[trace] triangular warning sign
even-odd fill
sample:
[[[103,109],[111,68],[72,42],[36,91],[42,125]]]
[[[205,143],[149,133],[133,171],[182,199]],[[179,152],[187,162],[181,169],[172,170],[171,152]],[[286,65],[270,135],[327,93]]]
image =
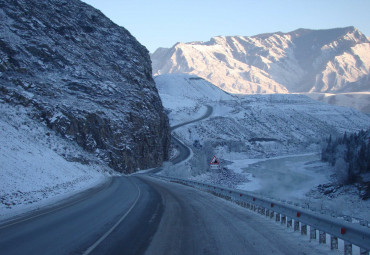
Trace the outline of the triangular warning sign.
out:
[[[216,156],[213,156],[213,157],[210,163],[212,165],[219,165],[219,161]]]

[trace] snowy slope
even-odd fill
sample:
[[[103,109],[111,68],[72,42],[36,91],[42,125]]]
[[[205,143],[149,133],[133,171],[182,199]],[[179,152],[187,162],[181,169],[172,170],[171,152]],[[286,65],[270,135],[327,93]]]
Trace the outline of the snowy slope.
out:
[[[85,152],[76,144],[60,137],[54,131],[50,131],[47,127],[34,120],[29,117],[29,110],[21,106],[11,106],[0,103],[0,191],[0,220],[24,211],[37,208],[48,203],[54,202],[78,192],[97,185],[106,181],[112,170],[104,164],[97,161],[95,157]]]
[[[316,101],[304,95],[292,94],[248,95],[228,95],[221,100],[213,100],[214,96],[207,98],[204,93],[208,86],[196,79],[185,79],[183,75],[159,75],[155,80],[164,105],[169,115],[171,125],[196,118],[204,113],[203,105],[210,105],[214,109],[211,118],[176,129],[173,133],[188,145],[193,151],[193,158],[184,164],[173,168],[165,166],[163,174],[199,180],[257,192],[270,196],[303,202],[319,208],[324,200],[328,207],[333,208],[335,204],[340,205],[335,208],[344,213],[354,212],[358,213],[370,207],[369,203],[362,202],[354,196],[347,197],[344,201],[351,201],[357,204],[351,208],[343,204],[342,196],[333,202],[321,197],[317,200],[307,196],[311,189],[320,184],[331,182],[330,175],[334,172],[324,163],[320,162],[318,154],[321,150],[321,142],[331,134],[335,136],[347,132],[353,132],[370,127],[370,116],[349,108],[335,106]],[[219,157],[228,170],[220,172],[210,171],[208,164],[214,155]],[[217,94],[226,95],[220,89]],[[188,103],[178,104],[184,99]]]
[[[161,75],[154,78],[156,82],[159,92],[163,95],[168,95],[179,98],[186,98],[192,100],[208,102],[211,101],[230,100],[234,98],[234,96],[221,90],[211,83],[206,81],[202,78],[192,75],[182,74],[172,74],[170,75]]]
[[[175,132],[190,144],[197,140],[202,144],[211,141],[214,148],[220,146],[229,151],[234,150],[245,153],[252,157],[274,156],[298,151],[314,151],[318,148],[320,141],[331,134],[335,135],[347,132],[353,132],[370,127],[370,118],[366,115],[350,108],[338,107],[315,101],[304,95],[292,94],[248,95],[234,95],[228,94],[202,79],[191,76],[175,74],[157,76],[155,79],[161,98],[170,118],[171,125],[194,118],[202,113],[204,105],[211,105],[214,111],[211,118],[190,126],[179,129]]]
[[[227,93],[214,85],[199,77],[193,75],[181,74],[170,74],[166,75],[159,75],[154,78],[164,107],[165,107],[169,117],[172,126],[179,123],[194,119],[195,116],[202,115],[204,106],[210,102],[218,102],[222,100],[232,100],[235,96]]]
[[[287,95],[275,94],[273,95],[259,95],[241,96],[236,100],[213,103],[214,113],[211,118],[197,125],[194,125],[175,131],[191,145],[197,139],[203,144],[210,140],[212,148],[221,147],[227,151],[242,152],[252,157],[274,156],[296,152],[317,151],[321,140],[330,135],[337,135],[346,132],[353,132],[370,127],[370,117],[350,108],[332,106],[324,103],[320,103],[302,95]]]

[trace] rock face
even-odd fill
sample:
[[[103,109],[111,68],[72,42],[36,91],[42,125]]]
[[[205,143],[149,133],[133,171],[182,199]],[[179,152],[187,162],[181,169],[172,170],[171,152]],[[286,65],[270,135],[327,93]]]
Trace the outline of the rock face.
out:
[[[141,169],[157,166],[167,159],[170,140],[169,124],[152,77],[151,63],[148,52],[127,30],[114,24],[99,11],[78,0],[5,1],[0,0],[0,103],[22,104],[33,109],[33,116],[61,135],[76,142],[86,150],[97,155],[117,171],[128,173]]]
[[[185,73],[199,76],[205,79],[228,92],[235,93],[273,93],[306,92],[334,93],[370,91],[370,42],[368,38],[354,27],[341,28],[324,30],[317,30],[299,29],[289,33],[283,33],[279,32],[248,37],[242,36],[214,37],[207,42],[178,43],[169,49],[161,48],[155,51],[151,57],[153,62],[153,75],[172,73]]]

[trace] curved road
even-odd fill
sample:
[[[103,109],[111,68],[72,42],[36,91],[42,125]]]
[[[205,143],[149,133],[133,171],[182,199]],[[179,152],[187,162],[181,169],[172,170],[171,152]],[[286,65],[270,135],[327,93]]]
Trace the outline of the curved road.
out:
[[[185,160],[189,157],[191,153],[190,149],[186,146],[179,140],[173,136],[172,137],[172,142],[176,147],[179,152],[177,156],[169,161],[175,165]],[[207,109],[204,115],[199,118],[179,124],[176,125],[171,127],[171,131],[173,131],[178,128],[183,126],[197,122],[205,119],[212,115],[213,109],[210,105],[206,105]],[[154,174],[159,172],[162,171],[162,167],[159,167],[147,172],[149,174]]]
[[[186,146],[183,143],[173,136],[172,135],[173,142],[177,147],[179,151],[179,153],[176,158],[171,159],[172,164],[176,164],[187,159],[190,155],[190,149]],[[211,106],[207,105],[206,104],[207,109],[206,113],[201,117],[194,120],[185,122],[180,124],[174,125],[176,126],[171,127],[171,131],[173,131],[178,128],[183,126],[197,122],[205,119],[212,115],[213,109]]]
[[[138,175],[129,177],[116,177],[104,187],[78,198],[74,201],[69,201],[57,207],[31,214],[24,218],[16,219],[0,226],[0,254],[172,254],[314,254],[328,254],[327,250],[317,250],[314,244],[305,241],[302,245],[299,240],[279,225],[273,224],[262,217],[210,194],[182,185],[163,181],[143,175]],[[211,115],[212,109],[208,108],[207,114]]]
[[[206,105],[207,109],[206,113],[201,117],[196,119],[179,124],[176,125],[171,127],[171,131],[173,131],[178,128],[189,124],[197,122],[203,120],[207,118],[212,114],[213,110],[212,106]]]

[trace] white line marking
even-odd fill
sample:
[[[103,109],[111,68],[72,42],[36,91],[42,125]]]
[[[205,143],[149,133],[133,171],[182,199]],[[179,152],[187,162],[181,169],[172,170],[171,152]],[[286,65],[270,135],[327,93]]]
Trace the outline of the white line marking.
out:
[[[141,192],[137,184],[134,182],[135,185],[138,191],[138,195],[134,203],[133,204],[129,209],[120,219],[117,223],[102,236],[91,246],[83,253],[83,255],[87,255],[91,253],[95,248],[109,236],[118,226],[128,215],[135,206],[137,203],[141,195]]]

